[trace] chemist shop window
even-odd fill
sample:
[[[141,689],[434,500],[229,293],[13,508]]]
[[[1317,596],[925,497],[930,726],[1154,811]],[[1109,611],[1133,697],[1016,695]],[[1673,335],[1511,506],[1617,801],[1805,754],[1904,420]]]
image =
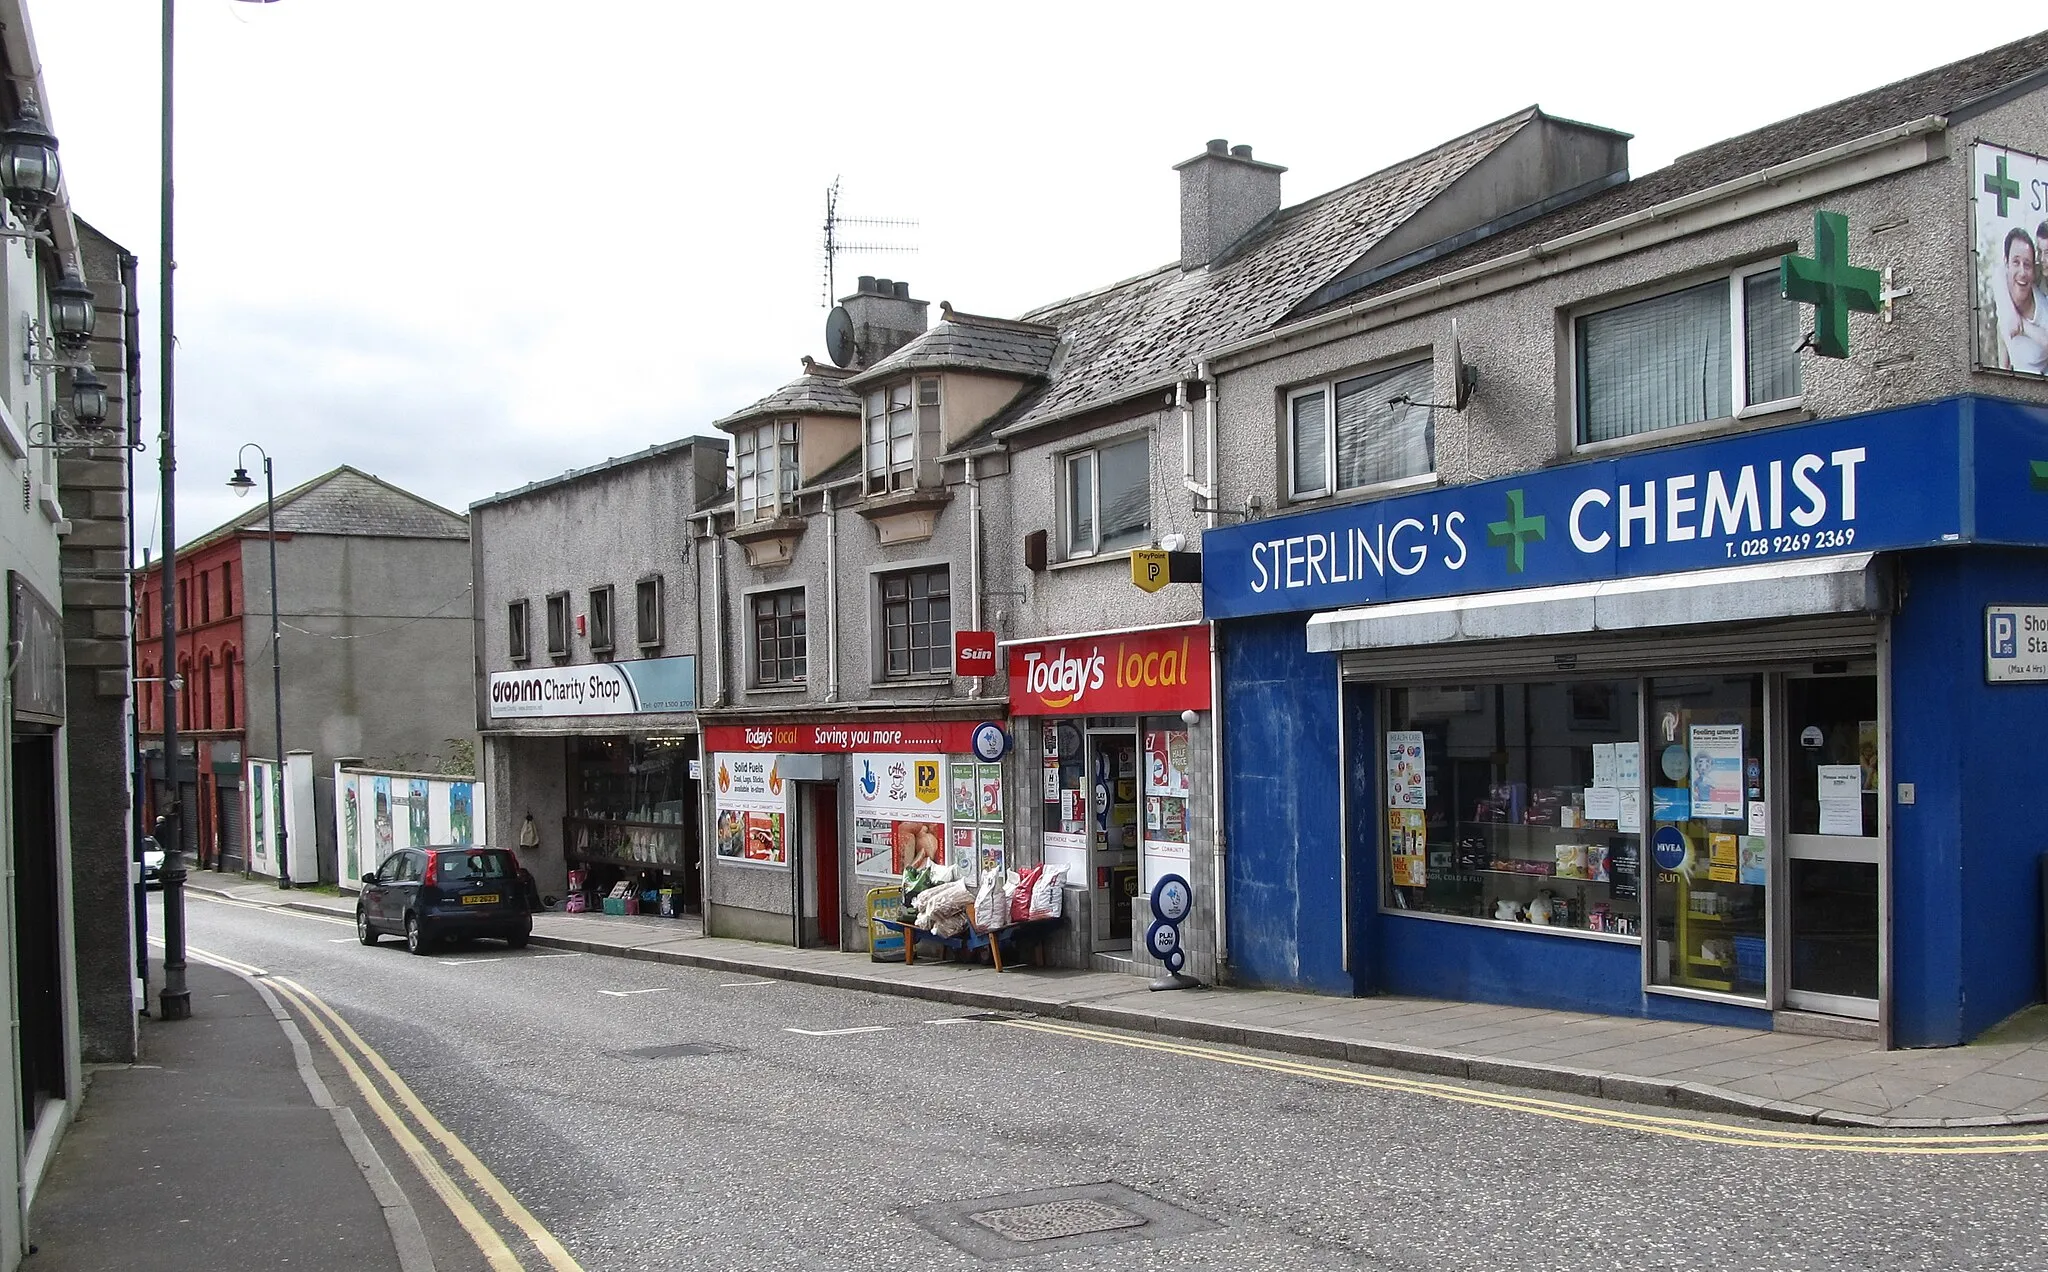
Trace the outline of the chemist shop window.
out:
[[[1306,499],[1426,475],[1434,470],[1432,413],[1433,363],[1424,361],[1290,392],[1287,403],[1291,499]]]
[[[1777,265],[1765,270],[1748,267],[1699,285],[1581,315],[1574,320],[1577,443],[1598,443],[1756,411],[1796,407],[1801,391],[1799,349],[1802,338],[1801,307],[1780,295]]]
[[[1381,818],[1386,832],[1386,906],[1398,911],[1612,938],[1639,936],[1643,812],[1636,681],[1576,680],[1397,688],[1388,691]]]

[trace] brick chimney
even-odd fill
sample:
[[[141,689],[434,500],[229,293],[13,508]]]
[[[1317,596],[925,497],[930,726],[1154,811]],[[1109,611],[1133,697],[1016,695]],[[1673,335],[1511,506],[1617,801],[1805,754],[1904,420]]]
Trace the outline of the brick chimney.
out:
[[[908,282],[864,275],[859,277],[855,293],[842,298],[840,302],[852,321],[858,356],[855,366],[871,366],[926,331],[928,302],[911,298]]]
[[[1180,221],[1181,269],[1190,270],[1207,267],[1281,207],[1281,166],[1254,160],[1250,145],[1231,147],[1225,139],[1210,139],[1203,153],[1174,166],[1180,174]]]

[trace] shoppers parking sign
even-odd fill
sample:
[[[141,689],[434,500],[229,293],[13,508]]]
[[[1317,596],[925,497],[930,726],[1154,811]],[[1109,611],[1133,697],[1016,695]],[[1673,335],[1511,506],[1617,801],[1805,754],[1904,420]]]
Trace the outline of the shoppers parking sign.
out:
[[[1993,683],[2048,682],[2048,606],[1993,605],[1986,609],[1986,680]]]

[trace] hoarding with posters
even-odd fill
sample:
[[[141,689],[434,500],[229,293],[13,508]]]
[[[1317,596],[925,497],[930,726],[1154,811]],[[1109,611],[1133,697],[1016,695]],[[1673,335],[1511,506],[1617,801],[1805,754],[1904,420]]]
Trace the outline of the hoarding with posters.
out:
[[[938,866],[957,859],[949,844],[943,756],[935,754],[872,753],[851,755],[848,763],[853,782],[854,862],[856,873],[878,877],[898,876],[909,863],[920,858]]]
[[[2044,285],[2042,264],[2048,245],[2048,159],[1980,142],[1972,147],[1971,181],[1973,294],[1976,366],[2030,376],[2048,376],[2048,285]]]
[[[779,760],[776,756],[721,753],[714,756],[715,855],[720,862],[780,868],[788,864],[786,832],[787,784],[779,773]]]

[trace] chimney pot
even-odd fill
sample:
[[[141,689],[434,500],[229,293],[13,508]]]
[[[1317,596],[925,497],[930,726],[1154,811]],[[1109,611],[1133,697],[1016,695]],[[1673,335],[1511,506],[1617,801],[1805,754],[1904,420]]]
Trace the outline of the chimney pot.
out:
[[[892,296],[894,292],[893,281],[887,278],[879,278],[873,281],[876,294],[886,296]]]
[[[1206,145],[1206,152],[1215,155],[1222,155],[1227,152],[1229,143],[1223,138],[1216,138],[1208,141]]]
[[[876,280],[874,276],[862,275],[858,277],[857,291],[861,293],[871,293],[875,290]]]
[[[1242,159],[1252,159],[1252,147],[1246,143],[1230,147],[1230,154],[1234,157]]]
[[[898,299],[906,300],[910,299],[908,282],[903,280],[897,280],[894,284],[893,295]]]

